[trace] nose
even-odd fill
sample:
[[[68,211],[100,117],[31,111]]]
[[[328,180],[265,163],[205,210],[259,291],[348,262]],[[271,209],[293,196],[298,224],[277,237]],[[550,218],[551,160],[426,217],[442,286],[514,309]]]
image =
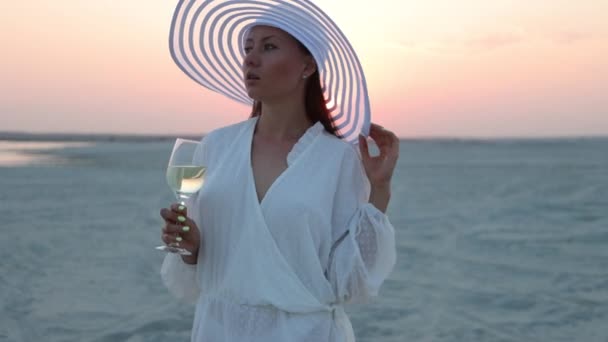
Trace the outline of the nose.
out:
[[[259,64],[259,57],[255,51],[256,50],[251,50],[250,52],[245,55],[244,60],[243,62],[244,66],[251,67],[260,65]]]

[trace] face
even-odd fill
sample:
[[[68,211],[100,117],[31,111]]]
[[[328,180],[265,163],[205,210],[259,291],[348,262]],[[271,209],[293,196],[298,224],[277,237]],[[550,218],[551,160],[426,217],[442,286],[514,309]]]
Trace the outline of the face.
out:
[[[251,98],[262,102],[292,96],[303,96],[306,79],[302,76],[308,76],[314,72],[315,68],[313,58],[304,53],[294,38],[281,29],[267,26],[255,26],[248,33],[244,46],[245,57],[243,63],[243,77],[248,94]]]

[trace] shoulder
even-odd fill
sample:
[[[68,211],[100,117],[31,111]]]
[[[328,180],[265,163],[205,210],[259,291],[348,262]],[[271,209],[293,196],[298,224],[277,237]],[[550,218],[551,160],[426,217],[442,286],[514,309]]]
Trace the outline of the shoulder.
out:
[[[367,201],[369,197],[370,189],[369,183],[361,157],[358,144],[350,143],[327,132],[324,132],[323,141],[324,151],[335,167],[335,175],[333,176],[335,181],[335,198],[338,199],[336,203],[349,203],[353,200],[361,202]],[[348,212],[349,216],[353,212]]]
[[[208,161],[216,161],[216,158],[224,154],[224,152],[242,137],[247,128],[251,124],[253,119],[246,120],[211,130],[201,138],[201,155]]]
[[[361,157],[359,145],[347,142],[327,132],[324,132],[323,140],[324,150],[333,161],[336,168],[336,176],[339,180],[339,184],[343,184],[348,189],[347,192],[351,191],[365,191],[368,182],[367,177]]]
[[[326,131],[323,131],[321,139],[322,141],[321,146],[330,157],[334,159],[342,161],[343,165],[345,163],[350,164],[360,162],[359,146],[345,141],[337,137]]]
[[[209,139],[207,143],[220,143],[220,144],[236,140],[246,129],[249,125],[254,124],[255,118],[250,118],[245,120],[232,124],[214,129],[212,130],[203,137],[205,139]]]

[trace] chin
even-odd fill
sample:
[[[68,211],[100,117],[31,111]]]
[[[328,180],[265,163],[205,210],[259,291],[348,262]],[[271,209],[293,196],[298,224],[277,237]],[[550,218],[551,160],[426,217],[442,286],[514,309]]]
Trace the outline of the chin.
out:
[[[250,98],[255,101],[262,102],[264,102],[265,99],[267,99],[267,96],[264,96],[264,94],[260,94],[260,92],[254,91],[249,90],[247,93]]]
[[[279,98],[285,97],[286,95],[282,93],[276,92],[262,91],[261,89],[257,88],[248,88],[247,90],[247,94],[252,100],[260,102],[271,101],[272,101]]]
[[[247,89],[247,94],[249,97],[255,101],[259,101],[261,100],[259,92],[255,90],[251,89]]]

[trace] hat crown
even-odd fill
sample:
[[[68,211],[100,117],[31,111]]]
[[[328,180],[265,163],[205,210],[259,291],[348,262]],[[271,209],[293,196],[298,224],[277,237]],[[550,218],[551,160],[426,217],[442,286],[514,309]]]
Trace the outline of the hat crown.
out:
[[[325,62],[328,56],[329,47],[329,40],[326,33],[326,26],[323,21],[330,21],[329,17],[323,14],[324,20],[320,20],[317,12],[317,17],[310,9],[302,5],[306,2],[298,1],[272,1],[274,5],[266,10],[260,12],[250,25],[247,26],[247,30],[254,26],[263,25],[270,26],[281,29],[291,35],[306,47],[310,51],[318,65],[319,71],[322,71]],[[280,12],[280,16],[276,15]]]

